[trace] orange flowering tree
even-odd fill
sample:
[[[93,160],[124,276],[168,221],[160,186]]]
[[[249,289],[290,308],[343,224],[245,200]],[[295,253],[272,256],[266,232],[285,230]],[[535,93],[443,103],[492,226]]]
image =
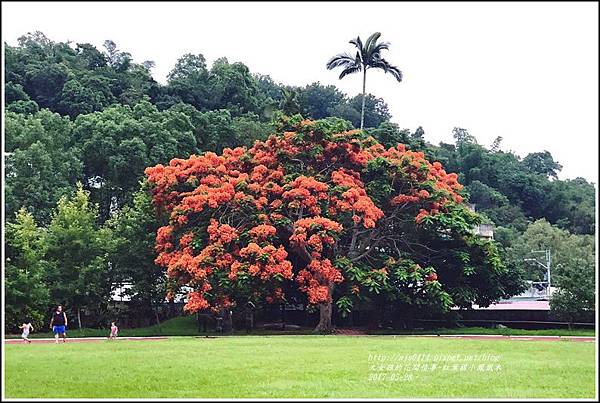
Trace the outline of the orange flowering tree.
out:
[[[169,277],[179,284],[192,287],[185,309],[190,312],[239,306],[246,301],[271,303],[285,301],[287,289],[304,293],[308,304],[320,308],[319,331],[332,329],[332,310],[334,306],[345,314],[366,298],[383,298],[393,305],[419,304],[445,309],[453,304],[488,303],[504,295],[510,287],[501,287],[505,271],[493,243],[479,239],[471,233],[480,218],[465,207],[456,174],[445,172],[439,162],[430,163],[422,153],[408,150],[402,145],[387,149],[362,131],[349,129],[346,122],[338,119],[311,121],[293,117],[282,123],[280,132],[247,148],[225,149],[220,156],[211,152],[185,159],[173,159],[168,166],[159,165],[145,169],[155,207],[169,218],[169,223],[158,230],[156,238],[157,264],[164,266]]]

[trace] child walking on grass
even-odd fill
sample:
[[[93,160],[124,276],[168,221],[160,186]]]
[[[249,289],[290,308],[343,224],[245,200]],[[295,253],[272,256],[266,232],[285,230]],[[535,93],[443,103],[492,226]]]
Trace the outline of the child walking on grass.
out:
[[[29,322],[25,322],[27,323],[24,323],[18,328],[22,330],[22,334],[21,336],[23,340],[24,343],[31,343],[31,341],[28,337],[30,332],[33,331],[33,327],[31,323]]]
[[[118,332],[118,328],[115,323],[116,322],[111,322],[111,330],[109,338],[113,340],[117,338]]]

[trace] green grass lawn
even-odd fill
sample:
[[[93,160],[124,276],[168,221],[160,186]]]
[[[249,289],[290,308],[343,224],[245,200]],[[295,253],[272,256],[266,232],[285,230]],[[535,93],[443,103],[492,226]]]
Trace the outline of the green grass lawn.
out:
[[[519,335],[539,335],[585,336],[595,336],[595,329],[549,329],[531,330],[507,328],[501,329],[478,327],[463,327],[461,328],[443,328],[428,330],[378,330],[366,331],[369,334],[484,334]],[[158,325],[141,328],[128,329],[124,328],[119,331],[120,337],[137,336],[194,336],[199,335],[197,322],[194,316],[175,317]],[[110,329],[92,329],[86,328],[81,330],[77,329],[69,329],[67,333],[68,337],[107,337]],[[269,335],[288,334],[293,335],[304,334],[308,335],[313,333],[311,328],[305,328],[301,330],[253,330],[252,335]],[[46,338],[53,337],[52,332],[35,332],[30,335],[31,338]],[[246,335],[246,330],[236,330],[233,335]],[[19,334],[7,335],[7,338],[20,338]],[[213,331],[207,334],[214,334]]]
[[[542,336],[595,336],[595,329],[542,329],[531,330],[527,329],[501,328],[469,327],[455,328],[440,328],[428,330],[408,330],[404,331],[392,330],[369,331],[368,334],[386,335],[403,334],[410,335],[429,334],[452,335],[485,335]]]
[[[472,340],[382,336],[369,337],[321,336],[234,337],[216,338],[182,337],[159,341],[103,341],[92,343],[5,345],[5,393],[8,398],[228,398],[236,397],[363,398],[461,397],[502,398],[593,398],[595,394],[595,343],[555,341]],[[409,366],[408,370],[396,368],[386,372],[390,363]],[[372,358],[386,355],[389,361],[381,369],[382,362]],[[372,379],[379,373],[387,374],[387,379]],[[441,358],[446,359],[448,367],[443,369]],[[422,361],[415,361],[415,354],[421,354]],[[459,369],[464,362],[474,366]],[[435,362],[439,363],[437,369],[430,366]],[[395,381],[388,377],[395,373]]]

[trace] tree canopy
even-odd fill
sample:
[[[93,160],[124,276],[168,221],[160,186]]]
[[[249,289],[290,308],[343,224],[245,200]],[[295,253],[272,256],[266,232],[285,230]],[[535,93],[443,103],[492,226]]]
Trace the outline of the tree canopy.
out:
[[[480,218],[466,208],[456,174],[446,172],[439,162],[429,163],[422,152],[407,151],[403,145],[386,149],[373,138],[355,130],[339,119],[314,121],[290,119],[280,133],[246,148],[224,149],[222,156],[210,152],[187,159],[173,159],[168,166],[158,165],[146,170],[156,207],[169,218],[169,224],[158,229],[156,243],[157,263],[167,268],[168,275],[179,283],[192,286],[185,309],[194,312],[209,308],[221,309],[250,300],[255,304],[285,300],[284,289],[294,283],[310,303],[321,307],[320,331],[331,331],[331,308],[334,301],[339,309],[348,311],[364,295],[384,293],[395,303],[409,305],[426,304],[447,310],[453,303],[464,306],[474,303],[485,305],[514,291],[511,287],[516,282],[502,263],[493,242],[479,239],[472,232]]]

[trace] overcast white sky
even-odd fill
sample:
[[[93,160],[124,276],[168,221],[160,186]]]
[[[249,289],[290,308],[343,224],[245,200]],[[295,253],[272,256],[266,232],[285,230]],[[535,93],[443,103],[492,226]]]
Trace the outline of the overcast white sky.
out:
[[[369,71],[366,89],[388,103],[395,122],[412,130],[421,125],[429,142],[452,141],[452,127],[464,127],[487,147],[498,136],[505,138],[501,147],[524,156],[529,152],[547,150],[564,166],[560,179],[580,176],[597,183],[598,173],[598,3],[593,3],[317,3],[53,3],[2,3],[2,40],[13,46],[22,34],[39,30],[55,41],[89,42],[101,48],[105,38],[115,41],[119,49],[130,52],[135,61],[153,60],[157,63],[152,74],[161,83],[178,58],[185,53],[202,53],[210,63],[221,56],[245,63],[252,71],[270,75],[275,81],[292,85],[303,85],[318,81],[324,84],[334,84],[351,96],[361,91],[360,74],[337,80],[339,72],[325,70],[325,63],[334,54],[352,49],[349,40],[357,35],[364,39],[374,31],[382,32],[382,40],[391,42],[391,50],[384,56],[404,72],[402,84],[381,72]]]

